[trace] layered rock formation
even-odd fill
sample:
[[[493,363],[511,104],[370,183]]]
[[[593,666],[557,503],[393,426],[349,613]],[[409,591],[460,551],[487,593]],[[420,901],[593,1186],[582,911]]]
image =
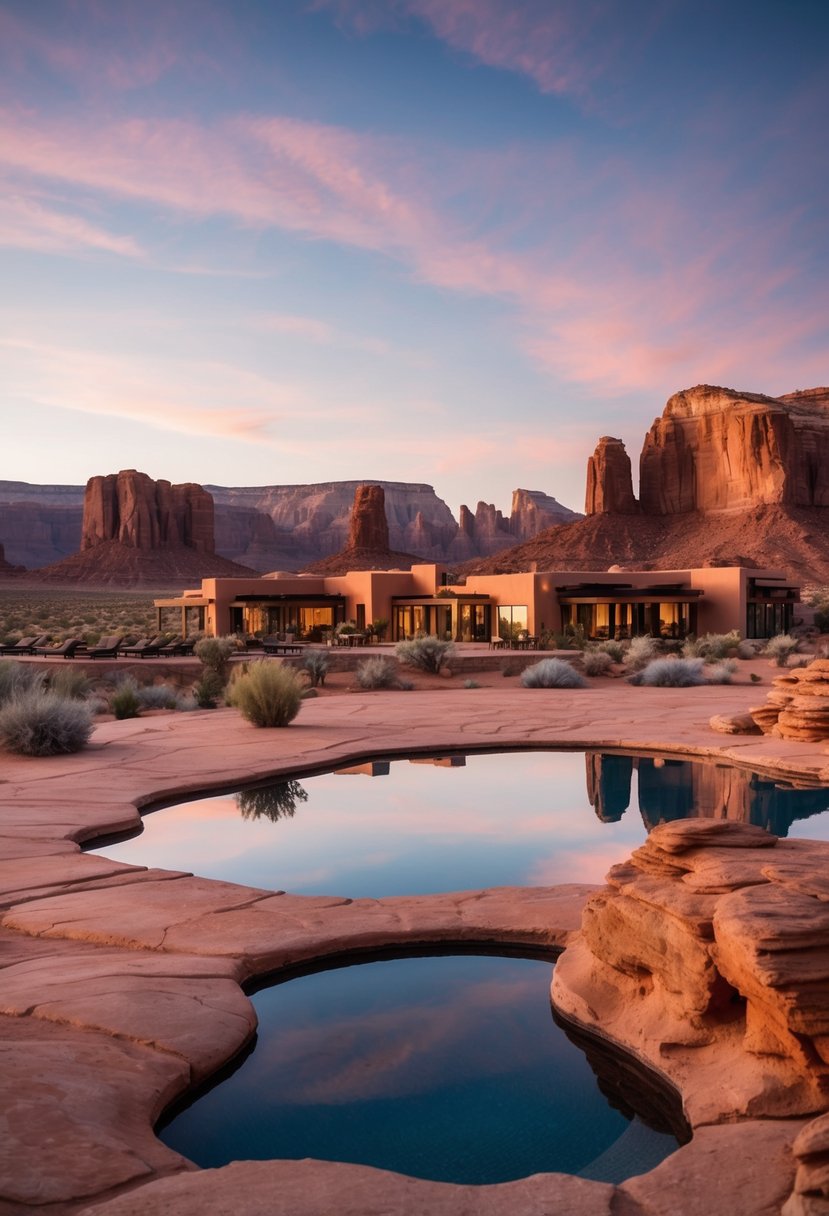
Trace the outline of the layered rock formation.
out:
[[[550,528],[525,544],[464,566],[465,573],[507,572],[532,568],[598,570],[614,565],[646,569],[682,569],[713,564],[737,564],[784,568],[792,575],[812,582],[829,582],[829,389],[817,388],[775,397],[703,385],[673,395],[647,435],[641,455],[639,501],[633,496],[629,460],[620,439],[602,438],[588,464],[586,503],[587,517],[570,525]]]
[[[829,659],[815,659],[805,667],[789,671],[773,680],[773,690],[769,693],[766,703],[750,710],[751,717],[764,734],[772,734],[785,739],[813,742],[829,741]]]
[[[165,480],[156,481],[132,469],[115,474],[90,478],[85,491],[80,553],[37,571],[38,580],[130,584],[178,581],[213,576],[251,575],[252,571],[215,555],[212,497],[200,486],[190,483],[175,486]]]
[[[342,551],[308,567],[307,573],[342,574],[355,570],[388,569],[408,569],[421,559],[414,555],[392,550],[389,545],[389,529],[385,511],[385,493],[382,485],[359,485],[355,491],[348,541]]]
[[[16,566],[6,560],[4,546],[0,543],[0,574],[14,574],[23,572],[24,567],[20,566]]]
[[[174,485],[165,480],[155,481],[145,474],[134,470],[125,470],[116,474],[92,477],[86,486],[80,548],[82,552],[109,540],[134,549],[152,550],[184,546],[199,553],[212,554],[214,550],[213,501],[209,493],[194,483]]]
[[[293,571],[342,549],[347,543],[351,507],[358,481],[238,488],[207,486],[214,499],[215,552],[259,570],[279,568]],[[419,554],[426,560],[456,563],[483,555],[491,555],[554,524],[581,517],[541,491],[514,490],[509,518],[490,504],[480,502],[474,515],[462,505],[460,525],[431,486],[418,483],[378,482],[384,487],[391,549]],[[0,540],[6,544],[8,559],[35,568],[58,561],[79,549],[82,524],[84,487],[35,486],[17,482],[0,482]]]
[[[829,860],[829,845],[812,841],[781,841],[761,829],[733,822],[692,819],[658,826],[629,860],[610,869],[607,887],[587,901],[580,938],[557,963],[553,981],[554,1004],[561,1013],[617,1042],[668,1075],[683,1092],[685,1111],[693,1126],[716,1120],[802,1116],[825,1110],[829,1101],[829,1051],[825,951],[829,921],[826,880],[822,868]],[[722,1066],[728,1060],[728,1082],[724,1088]]]

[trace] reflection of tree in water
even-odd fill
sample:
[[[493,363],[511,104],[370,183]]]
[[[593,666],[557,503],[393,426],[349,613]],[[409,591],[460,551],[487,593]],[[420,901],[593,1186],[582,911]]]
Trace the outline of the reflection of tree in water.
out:
[[[298,803],[306,802],[308,798],[307,792],[297,780],[288,780],[273,783],[269,785],[238,792],[235,797],[242,819],[255,820],[265,817],[275,822],[280,819],[293,817]]]

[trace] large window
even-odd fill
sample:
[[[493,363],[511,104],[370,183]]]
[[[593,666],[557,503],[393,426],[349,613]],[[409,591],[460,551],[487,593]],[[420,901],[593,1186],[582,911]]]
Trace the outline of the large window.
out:
[[[528,634],[528,610],[526,605],[498,605],[497,609],[499,621],[499,636],[506,641],[516,640],[520,634]]]

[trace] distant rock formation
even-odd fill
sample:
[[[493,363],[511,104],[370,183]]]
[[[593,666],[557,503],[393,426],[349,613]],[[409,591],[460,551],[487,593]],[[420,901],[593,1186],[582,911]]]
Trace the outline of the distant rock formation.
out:
[[[25,568],[21,566],[14,565],[6,560],[4,546],[0,543],[0,575],[7,575],[23,573]]]
[[[234,487],[206,486],[213,498],[215,552],[259,570],[298,570],[347,546],[353,497],[360,480],[285,486]],[[423,559],[453,564],[497,552],[553,524],[581,518],[542,491],[514,490],[509,519],[489,503],[479,502],[477,517],[462,506],[460,526],[448,507],[428,484],[378,481],[384,487],[390,547],[395,551],[421,554]],[[8,559],[35,569],[61,560],[80,549],[84,492],[83,486],[40,486],[0,480],[0,539],[6,546]]]
[[[530,569],[604,570],[609,568],[674,569],[730,564],[781,568],[804,581],[829,583],[829,388],[815,388],[776,398],[703,385],[673,395],[646,437],[640,461],[640,495],[638,505],[630,487],[629,462],[620,441],[603,437],[588,465],[587,517],[569,525],[550,528],[520,546],[461,565],[461,573],[507,572]]]
[[[633,492],[631,463],[622,440],[606,436],[600,439],[592,457],[588,461],[585,511],[587,515],[610,513],[635,514],[640,509]]]
[[[385,551],[389,550],[389,531],[385,513],[385,494],[381,485],[365,485],[357,488],[354,498],[348,544],[347,548]]]
[[[416,556],[391,550],[389,546],[389,529],[385,511],[385,496],[383,485],[359,485],[355,490],[348,542],[342,551],[308,567],[306,572],[321,574],[342,574],[355,570],[386,569],[409,569],[412,564],[424,560]]]
[[[116,541],[121,545],[146,551],[184,547],[206,554],[214,553],[213,501],[211,495],[200,486],[193,483],[174,485],[165,480],[154,481],[146,474],[132,470],[124,470],[116,474],[92,477],[86,486],[80,550],[84,552],[108,541]]]
[[[132,469],[115,474],[92,477],[87,484],[84,501],[80,552],[35,572],[39,581],[127,584],[190,581],[212,576],[251,576],[254,571],[215,555],[212,498],[202,487],[191,483],[175,485],[163,480],[156,481]]]

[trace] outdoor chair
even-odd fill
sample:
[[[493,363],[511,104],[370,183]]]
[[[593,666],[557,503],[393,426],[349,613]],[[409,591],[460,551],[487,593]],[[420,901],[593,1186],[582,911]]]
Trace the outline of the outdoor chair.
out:
[[[136,642],[131,644],[121,646],[119,652],[122,656],[143,658],[148,657],[156,657],[164,640],[164,635],[157,635],[151,639],[143,638]]]
[[[123,635],[109,635],[97,644],[88,648],[87,656],[93,659],[102,658],[116,658],[119,650],[123,642]]]
[[[83,638],[71,638],[58,645],[34,647],[34,654],[46,657],[62,657],[66,659],[71,659],[75,657],[78,651],[85,650],[85,644]]]
[[[490,637],[489,649],[503,649],[505,644],[504,640],[500,635]]]
[[[26,637],[22,638],[16,643],[9,645],[0,646],[0,655],[10,656],[34,653],[35,646],[45,646],[49,640],[49,635],[42,635],[38,637]]]
[[[177,648],[183,641],[182,635],[177,635],[158,647],[158,654],[163,657],[173,657],[177,652]]]

